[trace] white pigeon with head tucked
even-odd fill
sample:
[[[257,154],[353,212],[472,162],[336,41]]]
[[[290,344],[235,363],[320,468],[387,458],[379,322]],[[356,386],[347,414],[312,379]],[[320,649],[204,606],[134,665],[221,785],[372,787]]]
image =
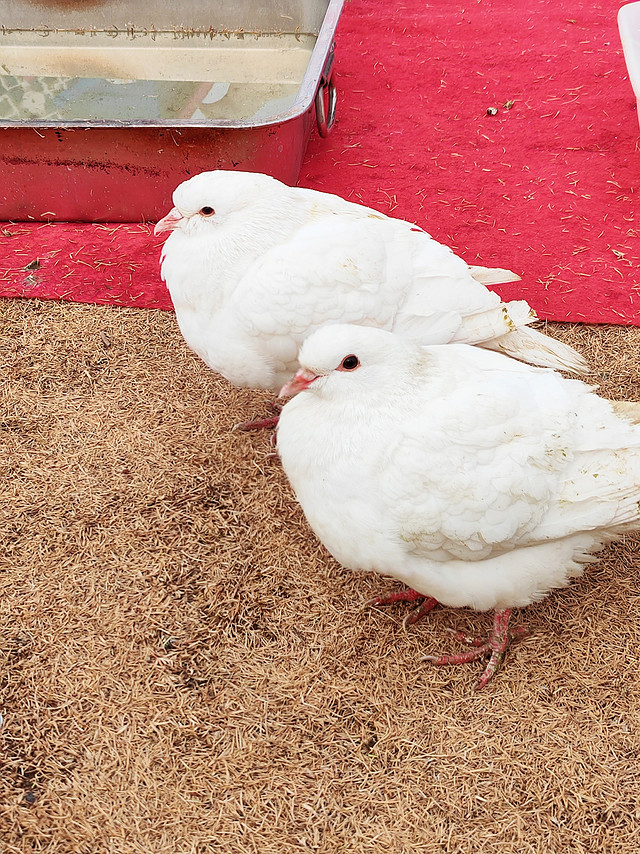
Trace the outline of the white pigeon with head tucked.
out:
[[[186,342],[207,364],[235,385],[277,390],[296,368],[298,347],[309,333],[328,323],[347,322],[393,330],[418,343],[444,343],[462,341],[504,351],[517,359],[577,371],[586,370],[586,362],[571,348],[527,326],[536,318],[526,301],[503,302],[486,285],[520,278],[507,270],[472,267],[417,226],[327,193],[288,186],[265,174],[218,170],[199,174],[179,185],[173,194],[174,207],[156,226],[155,233],[171,232],[163,247],[161,271],[172,297],[179,325]]]
[[[374,571],[400,579],[410,590],[374,602],[425,599],[410,623],[437,604],[494,612],[493,632],[467,653],[430,658],[438,664],[460,663],[490,656],[479,686],[486,684],[500,664],[510,640],[526,632],[509,626],[510,609],[522,607],[569,583],[601,547],[624,532],[640,529],[640,429],[580,380],[569,380],[553,370],[531,367],[492,352],[464,345],[418,347],[384,330],[337,324],[315,332],[301,347],[299,372],[281,391],[282,396],[297,395],[283,407],[276,438],[282,464],[313,531],[341,564],[354,570]]]

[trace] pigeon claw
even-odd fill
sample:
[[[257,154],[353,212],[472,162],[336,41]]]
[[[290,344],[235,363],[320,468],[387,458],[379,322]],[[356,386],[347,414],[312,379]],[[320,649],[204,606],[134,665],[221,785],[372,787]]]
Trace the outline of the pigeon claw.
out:
[[[244,431],[254,431],[266,429],[274,429],[277,425],[279,418],[278,416],[274,416],[261,419],[243,422],[234,425],[233,430]]]
[[[529,635],[530,631],[525,627],[520,626],[509,628],[509,621],[511,608],[495,612],[493,630],[487,638],[470,637],[459,631],[450,630],[454,637],[459,641],[474,648],[464,653],[436,656],[425,656],[423,660],[429,661],[433,664],[439,666],[463,664],[484,658],[490,658],[476,686],[477,691],[486,686],[500,668],[504,660],[507,649],[511,642],[517,641]]]
[[[239,423],[233,426],[233,430],[246,431],[254,431],[266,429],[273,429],[277,426],[282,409],[282,405],[271,401],[266,404],[275,414],[269,417]]]
[[[504,650],[494,650],[488,641],[477,647],[464,653],[438,656],[425,656],[423,660],[429,661],[433,664],[439,666],[465,664],[487,656],[491,657],[481,677],[476,686],[476,690],[479,690],[487,684],[501,665],[505,654]]]
[[[365,603],[365,607],[373,607],[384,605],[393,604],[397,602],[407,602],[411,603],[417,600],[422,600],[420,605],[410,611],[403,619],[403,627],[406,629],[409,625],[413,625],[421,619],[435,607],[437,600],[432,597],[428,597],[421,593],[412,589],[408,588],[400,591],[394,591],[374,597]]]
[[[437,605],[437,600],[432,597],[426,597],[419,606],[411,610],[403,619],[402,624],[405,629],[419,621]]]

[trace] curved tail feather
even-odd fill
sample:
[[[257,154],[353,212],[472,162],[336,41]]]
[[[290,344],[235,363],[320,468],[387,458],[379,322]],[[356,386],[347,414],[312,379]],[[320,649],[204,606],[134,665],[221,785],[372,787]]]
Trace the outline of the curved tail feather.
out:
[[[546,367],[584,375],[589,372],[590,366],[581,354],[568,345],[527,326],[522,326],[500,337],[490,340],[483,341],[480,346],[506,354],[513,358],[541,367]]]

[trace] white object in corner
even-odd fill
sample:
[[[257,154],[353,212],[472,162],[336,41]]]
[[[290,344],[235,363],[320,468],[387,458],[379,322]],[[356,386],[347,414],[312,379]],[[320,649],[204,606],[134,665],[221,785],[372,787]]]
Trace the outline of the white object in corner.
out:
[[[617,19],[625,59],[631,84],[637,101],[639,123],[640,121],[640,2],[633,2],[619,8]]]

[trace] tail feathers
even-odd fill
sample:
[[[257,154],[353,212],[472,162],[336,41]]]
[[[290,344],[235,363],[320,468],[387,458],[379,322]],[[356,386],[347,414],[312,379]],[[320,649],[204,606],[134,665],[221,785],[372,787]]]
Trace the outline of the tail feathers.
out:
[[[474,344],[481,344],[495,338],[499,338],[523,325],[534,321],[537,317],[526,301],[513,301],[508,303],[498,303],[489,308],[474,314],[462,316],[457,312],[445,312],[429,314],[401,313],[396,317],[393,327],[393,331],[418,344],[437,344],[455,342]]]
[[[514,358],[537,366],[551,368],[581,374],[589,373],[590,367],[586,360],[575,350],[569,346],[534,329],[522,327],[494,339],[482,342],[483,347],[501,352]]]
[[[479,266],[469,266],[469,271],[472,277],[477,281],[485,285],[489,285],[518,281],[522,278],[515,273],[509,270],[500,268],[491,268]]]
[[[526,301],[519,300],[506,303],[500,303],[484,311],[464,317],[460,326],[452,340],[460,342],[490,346],[494,339],[500,340],[512,334],[518,329],[536,320],[536,315]]]
[[[419,344],[435,344],[457,342],[479,345],[533,365],[582,374],[589,373],[589,366],[585,359],[571,347],[528,326],[537,319],[535,313],[524,299],[500,303],[484,311],[463,317],[454,312],[426,316],[415,314],[399,315],[394,324],[393,331]]]

